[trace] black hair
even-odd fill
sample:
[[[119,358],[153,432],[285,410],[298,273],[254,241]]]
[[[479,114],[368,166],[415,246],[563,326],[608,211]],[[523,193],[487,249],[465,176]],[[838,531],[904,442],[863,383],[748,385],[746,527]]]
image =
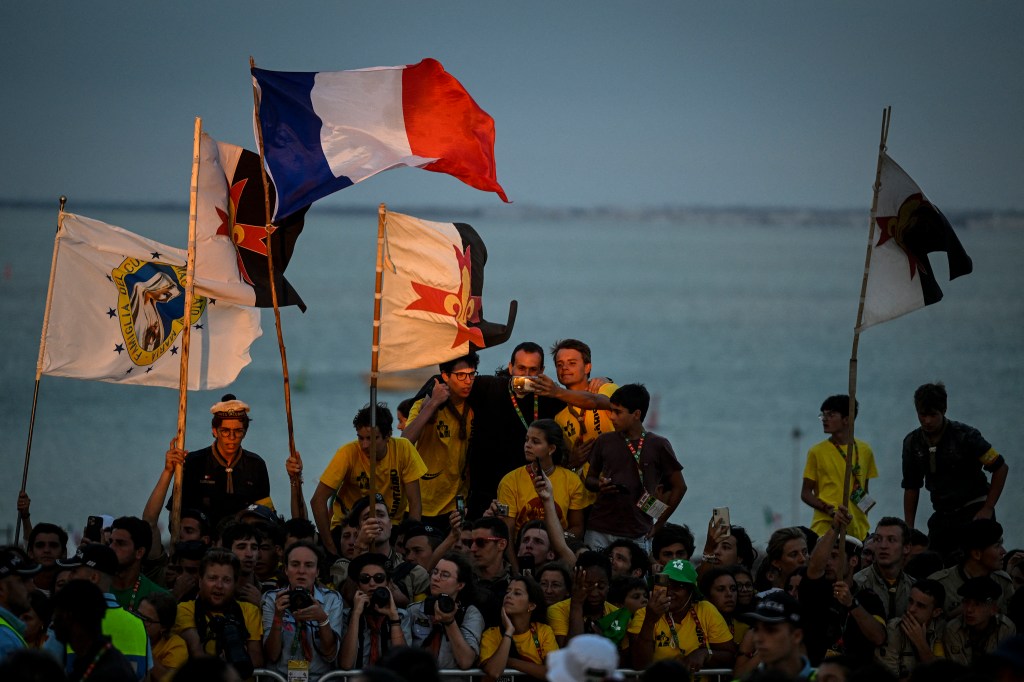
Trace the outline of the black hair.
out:
[[[752,540],[743,526],[733,525],[730,528],[730,533],[736,540],[738,561],[751,570],[758,555],[757,551],[753,546]]]
[[[541,359],[541,370],[544,366],[544,352],[541,346],[534,342],[528,341],[518,344],[512,351],[510,358],[510,364],[514,365],[516,356],[521,351],[522,351],[528,354],[538,354]]]
[[[876,525],[876,530],[881,527],[890,527],[895,526],[901,528],[902,545],[905,546],[910,543],[910,529],[904,520],[898,517],[887,516],[881,518]]]
[[[51,598],[40,590],[34,590],[28,595],[31,608],[45,628],[51,624],[53,608]]]
[[[592,359],[591,348],[585,343],[576,339],[563,339],[555,342],[550,349],[552,359],[555,360],[558,352],[564,349],[575,350],[581,354],[584,364],[592,364]]]
[[[657,557],[661,550],[670,545],[680,543],[684,545],[687,551],[689,558],[693,556],[695,549],[695,539],[691,530],[685,525],[667,523],[652,537],[652,556]]]
[[[302,539],[309,538],[315,538],[316,532],[316,528],[313,522],[307,519],[299,518],[293,518],[288,520],[282,525],[285,533],[285,537],[289,536]]]
[[[459,363],[464,363],[470,366],[473,370],[477,370],[479,365],[480,359],[478,355],[474,350],[466,355],[456,358],[447,361],[439,364],[439,372],[442,374],[451,374]]]
[[[947,409],[948,398],[945,386],[940,382],[935,383],[929,383],[919,386],[914,393],[914,399],[915,407],[919,413],[930,412],[936,412],[945,413]]]
[[[456,565],[457,571],[456,581],[463,583],[458,599],[463,608],[473,605],[477,605],[478,599],[476,582],[474,569],[468,558],[463,554],[456,552],[448,552],[438,561],[443,560],[451,562]]]
[[[325,558],[324,552],[314,543],[308,540],[298,540],[288,546],[285,550],[283,558],[284,565],[286,566],[290,555],[295,549],[304,548],[310,550],[316,557],[318,568],[323,565]]]
[[[386,575],[390,578],[391,571],[388,569],[387,556],[374,552],[367,552],[359,555],[352,559],[348,568],[348,578],[358,583],[358,576],[368,565],[377,565],[382,567]]]
[[[843,417],[849,417],[849,405],[850,399],[848,394],[837,394],[830,396],[824,400],[820,408],[820,412],[833,411],[838,413]],[[859,402],[855,401],[854,410],[855,408],[854,418],[859,412]]]
[[[946,593],[945,587],[939,582],[935,580],[925,578],[917,580],[911,587],[911,589],[917,589],[924,594],[933,598],[933,606],[942,609],[945,603]]]
[[[530,428],[535,428],[543,432],[546,442],[555,448],[551,455],[552,461],[555,465],[560,465],[565,457],[565,447],[563,431],[560,425],[552,419],[541,419],[533,421],[530,425]]]
[[[733,572],[730,568],[722,567],[714,567],[700,575],[698,582],[699,591],[706,597],[710,592],[712,586],[717,579],[724,576],[729,576],[735,581],[735,576]]]
[[[647,575],[650,571],[651,567],[651,563],[650,558],[644,550],[634,541],[625,538],[621,538],[614,541],[604,548],[604,552],[610,559],[615,548],[623,548],[628,550],[630,555],[630,571],[640,569],[643,575]]]
[[[634,383],[619,387],[609,398],[611,404],[623,407],[631,413],[639,410],[641,422],[646,417],[650,404],[650,394],[644,385],[639,383]]]
[[[383,438],[389,438],[392,434],[392,429],[394,421],[392,414],[386,402],[377,402],[375,408],[376,423],[375,425]],[[353,419],[353,425],[356,430],[371,427],[371,406],[367,403],[358,411]]]
[[[394,672],[402,680],[415,680],[419,682],[442,682],[436,659],[429,650],[410,646],[403,646],[387,650],[377,663],[380,668]]]
[[[536,606],[530,613],[530,623],[547,623],[546,609],[546,603],[543,591],[538,582],[531,575],[513,575],[509,582],[509,588],[513,582],[518,581],[524,583],[527,593],[528,601]]]
[[[403,415],[407,418],[414,404],[417,402],[418,398],[414,396],[403,400],[399,402],[396,408],[396,412]]]
[[[510,542],[510,535],[508,525],[500,518],[491,516],[489,517],[482,517],[473,523],[473,530],[482,529],[488,530],[492,536],[501,538]]]
[[[152,605],[157,614],[157,619],[162,629],[169,630],[173,628],[176,619],[177,605],[177,601],[172,594],[165,592],[153,592],[143,597],[142,601],[147,601]]]
[[[363,496],[354,503],[344,521],[344,525],[357,528],[361,525],[361,514],[370,506],[370,500],[369,496]],[[375,503],[382,505],[387,506],[383,496],[379,493],[375,493]]]
[[[645,593],[649,593],[649,586],[646,579],[639,577],[623,577],[612,581],[608,592],[607,601],[618,606],[622,606],[625,599],[631,591],[638,589],[642,589]]]
[[[601,552],[595,551],[585,551],[577,558],[576,565],[576,569],[589,569],[595,567],[603,569],[607,577],[610,581],[612,574],[611,567],[611,563],[607,555]]]
[[[533,571],[539,580],[543,573],[550,571],[555,571],[560,573],[564,579],[567,591],[571,593],[573,582],[573,574],[569,567],[565,565],[562,561],[557,560],[553,560],[545,563]]]
[[[909,558],[904,567],[904,571],[912,577],[918,580],[922,580],[935,573],[943,569],[945,565],[942,555],[937,552],[930,550],[926,550]]]
[[[208,517],[202,510],[194,508],[185,508],[187,509],[182,509],[180,519],[191,518],[199,521],[200,529],[200,535],[209,535],[210,531],[210,525]]]
[[[89,632],[98,634],[101,630],[101,624],[107,608],[106,599],[99,587],[87,580],[81,579],[76,579],[70,581],[54,595],[52,604],[54,613],[61,612],[69,616]]]
[[[153,540],[153,536],[151,527],[149,523],[141,518],[130,516],[123,516],[114,520],[111,526],[111,530],[125,530],[130,536],[135,549],[141,548],[145,550],[143,557],[144,558],[149,554]]]
[[[250,524],[239,522],[235,522],[226,526],[221,533],[221,545],[226,549],[230,550],[235,541],[253,539],[258,543],[262,542],[264,535],[261,529],[254,524]]]
[[[176,543],[173,547],[173,552],[171,556],[172,562],[180,559],[193,560],[202,560],[208,549],[206,544],[198,540],[192,540],[190,541],[183,541]]]
[[[43,533],[50,534],[56,534],[61,545],[62,555],[66,549],[68,541],[68,533],[62,528],[54,523],[43,522],[33,526],[27,537],[27,547],[31,548],[38,535]]]

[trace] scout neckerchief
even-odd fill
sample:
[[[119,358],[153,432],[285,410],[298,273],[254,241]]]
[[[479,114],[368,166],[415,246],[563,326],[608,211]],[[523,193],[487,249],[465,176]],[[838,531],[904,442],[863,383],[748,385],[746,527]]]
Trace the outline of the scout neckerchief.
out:
[[[569,413],[578,423],[580,430],[580,436],[584,435],[588,432],[585,417],[586,409],[578,410],[571,405],[567,405],[567,409]],[[602,433],[600,425],[600,419],[597,409],[591,410],[594,429],[595,434],[599,435]]]
[[[299,646],[301,645],[303,659],[311,662],[313,655],[311,644],[306,638],[307,630],[312,638],[312,634],[311,629],[306,627],[306,621],[301,622],[296,620],[289,658],[291,660],[295,659]]]
[[[462,411],[459,411],[455,406],[453,402],[449,399],[445,405],[457,418],[459,429],[458,436],[460,440],[466,440],[468,436],[466,425],[468,410],[468,405],[464,402]]]
[[[238,462],[243,451],[239,447],[239,452],[234,461],[230,463],[220,452],[215,443],[211,449],[217,463],[224,467],[226,474],[226,491],[229,495],[234,493],[233,486],[233,481],[232,474],[234,469],[234,465]]]
[[[515,394],[510,383],[508,390],[514,409],[525,428],[529,429],[529,424],[526,420],[520,408]],[[539,406],[536,394],[533,394],[534,412],[534,421],[539,420]]]

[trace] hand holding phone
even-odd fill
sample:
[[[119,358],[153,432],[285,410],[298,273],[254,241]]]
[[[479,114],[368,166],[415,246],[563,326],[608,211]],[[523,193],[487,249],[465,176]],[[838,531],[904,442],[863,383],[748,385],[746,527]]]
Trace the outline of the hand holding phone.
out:
[[[712,519],[713,526],[724,529],[720,536],[726,537],[731,534],[730,512],[728,507],[720,507],[716,508],[713,508]]]

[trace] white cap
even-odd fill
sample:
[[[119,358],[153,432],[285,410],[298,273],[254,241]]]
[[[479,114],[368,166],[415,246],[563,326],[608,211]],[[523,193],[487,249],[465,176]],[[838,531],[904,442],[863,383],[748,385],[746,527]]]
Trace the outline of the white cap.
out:
[[[617,670],[618,654],[615,644],[610,640],[602,636],[593,634],[582,634],[571,639],[567,647],[551,652],[547,657],[547,679],[551,682],[598,682],[609,679],[621,680],[623,676]]]

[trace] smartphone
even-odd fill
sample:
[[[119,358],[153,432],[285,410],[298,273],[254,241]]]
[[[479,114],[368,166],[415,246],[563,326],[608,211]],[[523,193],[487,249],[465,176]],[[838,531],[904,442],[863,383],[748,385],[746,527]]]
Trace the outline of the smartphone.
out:
[[[730,512],[728,507],[720,507],[718,508],[713,508],[712,519],[713,525],[720,526],[718,525],[724,526],[725,531],[724,535],[728,537],[731,533]]]
[[[103,527],[103,519],[99,516],[91,516],[88,517],[83,534],[84,537],[89,540],[95,542],[101,542]]]
[[[456,495],[455,498],[456,510],[460,514],[462,527],[466,529],[469,525],[468,519],[466,517],[466,510],[464,497],[461,495]]]
[[[651,594],[664,594],[668,588],[670,579],[668,575],[660,573],[654,575],[654,586]]]

